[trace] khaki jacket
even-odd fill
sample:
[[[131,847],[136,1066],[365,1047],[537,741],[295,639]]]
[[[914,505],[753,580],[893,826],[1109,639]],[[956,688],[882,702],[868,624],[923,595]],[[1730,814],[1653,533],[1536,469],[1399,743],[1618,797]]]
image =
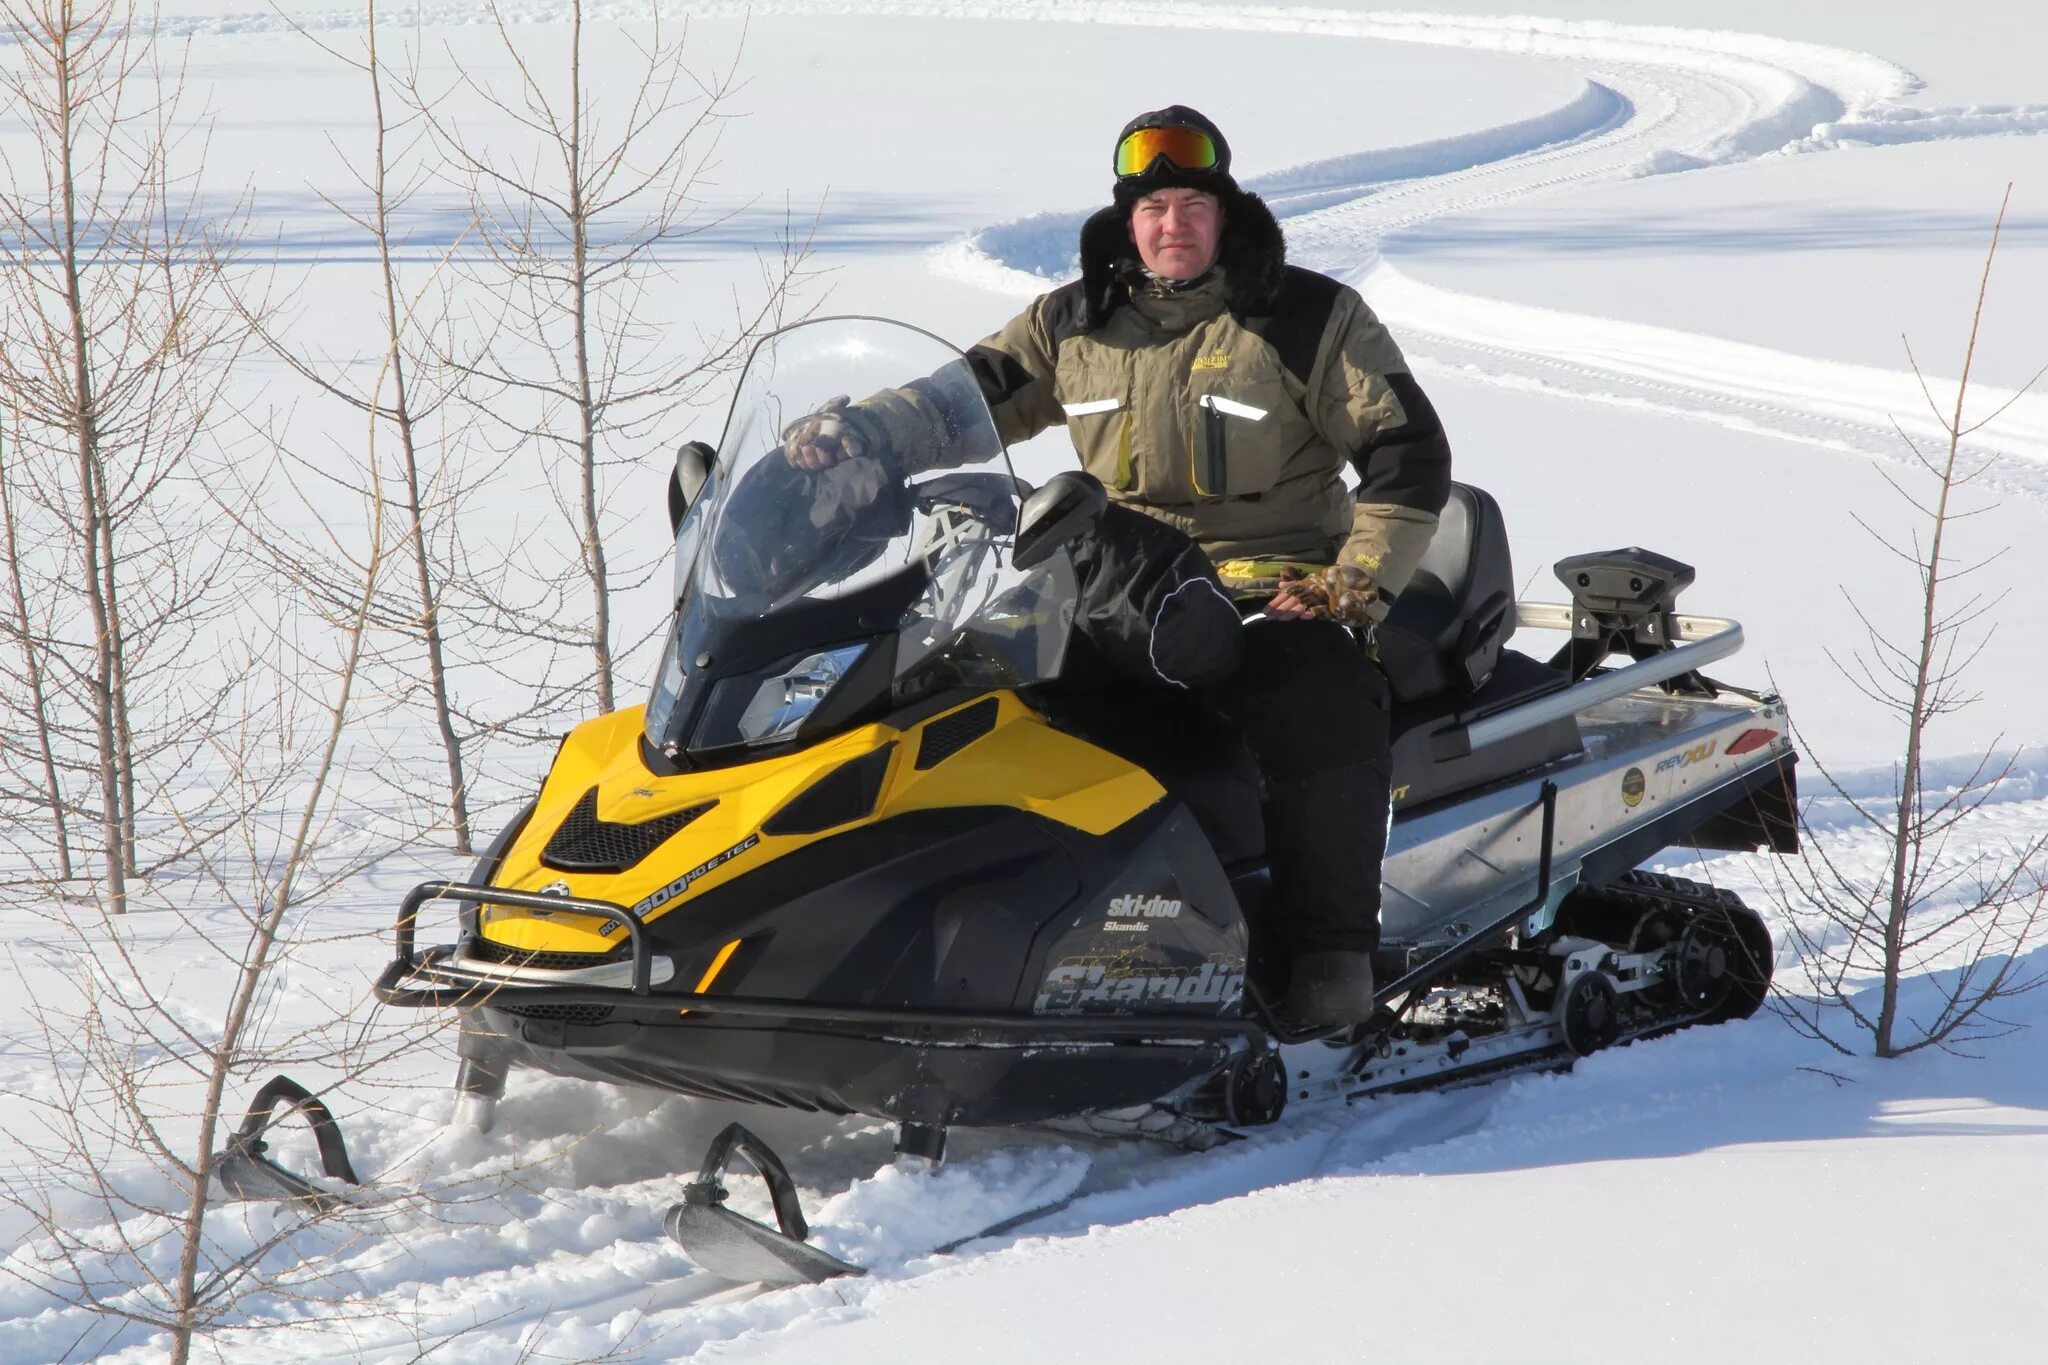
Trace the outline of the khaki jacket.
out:
[[[1428,544],[1437,520],[1435,508],[1394,501],[1355,501],[1341,474],[1377,437],[1403,427],[1409,417],[1387,376],[1408,373],[1401,351],[1356,291],[1327,282],[1336,295],[1305,377],[1289,369],[1274,345],[1227,308],[1227,281],[1220,270],[1193,287],[1173,290],[1155,281],[1132,286],[1129,302],[1092,331],[1061,324],[1061,293],[1045,295],[975,350],[1000,356],[1009,379],[991,404],[1003,439],[1012,445],[1055,425],[1066,425],[1081,462],[1120,502],[1187,532],[1222,569],[1226,581],[1254,576],[1230,561],[1259,558],[1359,565],[1391,596],[1406,585]]]

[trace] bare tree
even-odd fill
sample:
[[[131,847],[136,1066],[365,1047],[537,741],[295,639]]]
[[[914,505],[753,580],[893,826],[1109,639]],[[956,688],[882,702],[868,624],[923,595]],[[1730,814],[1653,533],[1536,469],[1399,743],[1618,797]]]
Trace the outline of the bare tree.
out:
[[[301,33],[330,56],[361,73],[367,93],[369,148],[359,161],[342,152],[366,201],[353,204],[323,192],[326,205],[369,239],[375,250],[378,320],[383,342],[375,389],[351,382],[346,365],[324,364],[284,337],[252,310],[249,315],[271,349],[320,390],[390,428],[384,463],[362,470],[363,483],[386,483],[410,573],[371,614],[373,623],[414,643],[418,653],[389,662],[409,676],[423,667],[428,705],[441,745],[446,774],[445,805],[457,852],[474,851],[464,731],[452,688],[453,648],[448,627],[450,591],[459,594],[468,568],[456,522],[465,495],[478,491],[442,436],[428,434],[449,394],[438,378],[431,318],[420,315],[422,297],[441,298],[442,270],[459,237],[424,280],[403,278],[395,244],[403,229],[396,224],[432,173],[416,164],[423,133],[417,112],[392,119],[386,99],[388,76],[380,45],[376,0],[365,0],[364,46],[360,53],[344,49],[302,28]],[[337,564],[332,575],[343,593],[357,580],[352,565]],[[399,77],[402,88],[417,89],[417,70],[408,66]]]
[[[2018,754],[1999,759],[1995,741],[1954,785],[1931,781],[1924,762],[1929,735],[1939,721],[1979,700],[1966,675],[1992,633],[1984,621],[2006,594],[1978,591],[1970,580],[2000,556],[1965,562],[1950,545],[1958,523],[1983,509],[1964,505],[1964,495],[1996,461],[1964,450],[1964,442],[2003,414],[2019,394],[1973,421],[1968,408],[1971,372],[2011,186],[1992,231],[1954,403],[1944,411],[1907,344],[1907,356],[1946,438],[1945,449],[1931,453],[1898,429],[1930,489],[1922,495],[1885,476],[1921,519],[1909,547],[1863,527],[1918,575],[1918,630],[1905,643],[1896,642],[1850,599],[1865,627],[1865,645],[1849,660],[1834,660],[1861,695],[1898,716],[1903,728],[1903,752],[1888,799],[1878,802],[1855,792],[1820,765],[1832,793],[1850,806],[1856,826],[1881,838],[1885,854],[1879,875],[1864,875],[1808,830],[1803,876],[1796,879],[1792,925],[1812,996],[1784,1002],[1783,1011],[1802,1031],[1847,1052],[1832,1021],[1841,1016],[1871,1036],[1879,1058],[1965,1044],[2009,1030],[1994,1012],[2000,1002],[2048,982],[2048,972],[2027,969],[2023,955],[2048,919],[2048,831],[2006,842],[1993,852],[1954,839],[2014,775]],[[1939,964],[1953,968],[1928,1014],[1913,1016],[1902,1001],[1902,980]],[[1879,984],[1876,1010],[1866,1007],[1861,988],[1873,976]]]
[[[8,1135],[46,1158],[38,1172],[0,1178],[0,1199],[28,1218],[34,1236],[0,1268],[60,1303],[168,1335],[172,1361],[187,1361],[196,1338],[231,1319],[252,1296],[281,1295],[319,1307],[318,1267],[261,1268],[267,1253],[314,1222],[348,1216],[347,1203],[301,1203],[273,1232],[222,1238],[214,1168],[239,1090],[274,1068],[312,1066],[345,1082],[417,1043],[419,1028],[365,1029],[345,1005],[331,1015],[277,1019],[281,976],[317,932],[312,911],[395,846],[388,838],[341,852],[331,847],[331,821],[380,760],[363,756],[352,730],[371,635],[370,613],[392,563],[385,506],[373,493],[359,522],[320,513],[337,548],[359,571],[353,599],[335,600],[331,580],[287,580],[267,635],[252,635],[237,660],[231,723],[216,727],[198,764],[206,770],[203,804],[187,805],[172,791],[151,792],[192,835],[187,877],[166,885],[138,883],[135,909],[153,911],[116,920],[111,907],[37,910],[53,929],[60,970],[22,974],[51,1080],[49,1092],[31,1101],[34,1131]],[[174,936],[204,947],[196,963],[210,989],[197,996],[146,950],[149,921],[166,921]],[[278,490],[252,488],[222,507],[248,535],[264,532],[248,510],[277,504]]]
[[[0,742],[11,761],[15,748],[33,746],[38,767],[39,785],[29,803],[46,811],[57,860],[56,876],[66,882],[75,875],[64,792],[57,766],[45,679],[49,637],[45,615],[32,606],[26,589],[22,560],[25,548],[14,513],[13,480],[5,454],[5,441],[0,439],[0,550],[7,564],[8,612],[6,631],[19,647],[19,671],[11,676],[28,699],[25,733],[11,726]],[[27,850],[32,859],[39,849]]]
[[[738,82],[738,52],[725,67],[701,76],[685,63],[687,31],[670,37],[658,4],[649,8],[650,34],[630,75],[610,70],[601,85],[589,79],[582,0],[569,3],[567,40],[521,40],[496,0],[489,8],[513,73],[509,92],[464,68],[458,88],[534,140],[531,152],[509,151],[465,132],[458,118],[414,92],[414,106],[427,111],[445,156],[468,188],[478,226],[482,259],[471,263],[476,298],[492,300],[488,318],[472,329],[473,349],[449,357],[467,378],[470,402],[509,437],[505,454],[536,453],[575,542],[574,595],[560,592],[528,629],[539,639],[581,640],[592,663],[585,677],[600,710],[614,709],[618,645],[611,619],[611,594],[651,572],[650,564],[620,565],[611,547],[609,466],[641,464],[663,418],[701,395],[743,357],[751,339],[778,325],[807,264],[808,244],[786,234],[778,256],[764,256],[764,289],[753,303],[732,302],[730,323],[720,332],[694,327],[694,354],[679,354],[671,319],[651,316],[650,295],[677,244],[715,228],[731,215],[707,211],[701,201]],[[567,589],[571,580],[542,568],[539,580]],[[544,68],[536,49],[558,64]]]
[[[211,700],[184,665],[222,596],[226,557],[193,531],[197,494],[186,481],[223,376],[243,336],[218,290],[226,245],[198,214],[193,189],[205,148],[184,149],[178,121],[182,73],[162,71],[126,0],[0,0],[18,57],[0,71],[0,97],[34,142],[26,161],[0,157],[0,319],[9,343],[0,350],[0,396],[17,423],[10,462],[14,518],[26,507],[57,532],[48,553],[14,560],[18,568],[66,591],[78,609],[53,612],[54,621],[83,620],[84,634],[53,635],[43,656],[45,738],[84,750],[92,796],[74,801],[97,830],[103,895],[117,914],[126,904],[131,879],[146,866],[137,831],[141,770],[161,762],[174,768],[206,735]]]

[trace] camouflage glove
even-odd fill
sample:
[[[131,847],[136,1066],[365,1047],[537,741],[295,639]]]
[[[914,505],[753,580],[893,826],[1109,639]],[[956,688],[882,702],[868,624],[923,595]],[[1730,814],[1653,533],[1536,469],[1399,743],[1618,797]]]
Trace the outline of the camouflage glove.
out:
[[[1292,569],[1283,574],[1279,595],[1285,595],[1307,608],[1314,618],[1334,621],[1345,626],[1363,627],[1374,623],[1385,615],[1377,586],[1364,570],[1350,565],[1336,565],[1306,575]]]
[[[783,450],[788,463],[801,470],[819,470],[869,453],[869,442],[857,423],[847,395],[839,395],[830,399],[815,411],[789,424],[782,433]]]

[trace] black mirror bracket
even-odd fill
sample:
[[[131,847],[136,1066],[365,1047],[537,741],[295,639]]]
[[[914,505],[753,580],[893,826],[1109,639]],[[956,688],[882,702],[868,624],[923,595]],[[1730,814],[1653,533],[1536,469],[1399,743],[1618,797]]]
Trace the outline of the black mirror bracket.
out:
[[[1093,534],[1108,506],[1108,495],[1100,480],[1082,471],[1068,470],[1054,476],[1026,498],[1021,509],[1012,563],[1017,570],[1029,570],[1048,560],[1059,549],[1068,547]]]
[[[683,444],[678,450],[668,489],[668,505],[672,536],[678,531],[681,521],[689,506],[696,501],[709,477],[716,460],[716,449],[701,441],[691,441]]]

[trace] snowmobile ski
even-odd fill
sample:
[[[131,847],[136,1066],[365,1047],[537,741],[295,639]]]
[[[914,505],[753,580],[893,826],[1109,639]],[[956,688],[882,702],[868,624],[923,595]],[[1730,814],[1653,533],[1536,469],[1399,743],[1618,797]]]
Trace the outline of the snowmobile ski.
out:
[[[667,1234],[697,1265],[725,1279],[779,1286],[822,1282],[836,1277],[865,1275],[866,1271],[808,1243],[809,1232],[796,1187],[783,1162],[766,1143],[735,1121],[722,1131],[709,1146],[698,1179],[685,1186],[683,1201],[669,1209],[663,1223]],[[768,1188],[778,1225],[775,1229],[726,1207],[725,1173],[735,1158],[743,1160],[759,1175]]]
[[[283,1104],[306,1118],[317,1145],[324,1175],[354,1187],[362,1184],[351,1165],[340,1126],[324,1102],[287,1076],[277,1075],[260,1088],[227,1146],[212,1156],[212,1176],[231,1199],[242,1201],[302,1201],[323,1212],[347,1202],[344,1195],[320,1188],[301,1175],[269,1158],[265,1136],[278,1119],[277,1108]]]

